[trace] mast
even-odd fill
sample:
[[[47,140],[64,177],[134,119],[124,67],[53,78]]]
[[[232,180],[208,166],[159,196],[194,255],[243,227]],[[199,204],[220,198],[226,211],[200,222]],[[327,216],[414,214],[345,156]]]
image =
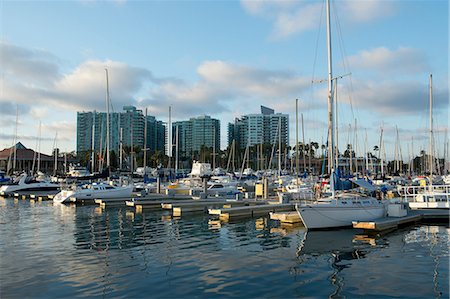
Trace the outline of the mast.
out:
[[[172,151],[173,142],[172,137],[172,130],[171,111],[171,106],[169,106],[169,111],[168,130],[168,153],[167,151],[168,159],[168,167],[170,170],[171,165]]]
[[[54,142],[54,171],[53,175],[56,176],[57,170],[57,160],[58,156],[57,143],[57,138],[58,134],[56,131]]]
[[[281,157],[282,153],[281,136],[281,117],[279,117],[279,129],[278,134],[279,148],[278,153],[279,151],[278,160],[278,176],[281,176]]]
[[[175,144],[175,175],[176,175],[178,171],[179,157],[179,125],[176,125],[176,129]]]
[[[145,108],[144,129],[144,155],[143,160],[144,174],[146,173],[147,155],[147,111],[148,113],[147,108]]]
[[[92,130],[91,147],[91,152],[92,150],[91,157],[91,173],[93,173],[95,172],[94,168],[95,170],[95,123],[96,119],[95,114],[96,116],[96,111],[94,111],[93,114]]]
[[[382,148],[384,151],[383,142],[383,125],[381,128],[380,140],[379,153],[380,163],[382,164],[380,165],[381,169],[381,174],[383,178],[384,175],[384,169],[383,164],[384,164],[382,152]]]
[[[16,113],[16,124],[15,129],[14,146],[14,155],[13,166],[13,170],[16,170],[17,156],[17,143],[18,125],[18,106],[17,104]]]
[[[296,175],[298,179],[299,169],[299,158],[298,153],[299,155],[298,146],[298,99],[296,99],[296,146],[295,144],[296,152]]]
[[[302,133],[303,147],[303,151],[302,149],[303,155],[303,172],[306,172],[306,158],[305,151],[306,147],[305,140],[304,131],[304,127],[303,112],[301,115],[302,129]]]
[[[106,107],[107,109],[106,120],[106,165],[109,172],[110,164],[110,132],[109,113],[110,115],[109,108],[110,97],[109,90],[109,86],[108,69],[105,68],[106,76]]]
[[[37,172],[41,171],[40,170],[40,164],[41,156],[40,158],[41,152],[40,154],[41,149],[40,151],[41,145],[41,128],[42,124],[40,120],[39,127],[39,139],[38,148],[38,152],[37,157],[38,155],[37,162]]]
[[[334,132],[334,122],[333,109],[332,86],[332,60],[331,37],[331,33],[330,10],[330,5],[329,0],[326,0],[326,4],[327,26],[326,30],[327,44],[328,69],[328,78],[327,76],[328,84],[328,138],[329,156],[328,154],[329,171],[330,173],[335,171],[335,162],[334,160],[335,154],[334,141],[335,143]],[[334,196],[334,190],[333,193]]]
[[[213,171],[216,167],[216,143],[215,141],[216,137],[215,126],[213,126]],[[176,144],[178,147],[178,126],[177,128]],[[178,160],[178,152],[176,152],[176,156]]]
[[[119,155],[119,169],[122,169],[123,165],[123,129],[124,128],[120,127],[120,134]]]
[[[432,190],[432,186],[433,166],[433,123],[432,112],[433,108],[432,83],[432,74],[430,74],[429,79],[429,97],[430,109],[429,113],[430,125],[429,148],[429,160],[430,174],[429,179],[430,191]]]
[[[332,59],[331,36],[330,8],[329,0],[326,0],[326,5],[327,27],[326,33],[327,41],[327,46],[328,68],[328,130],[328,141],[329,153],[328,158],[330,178],[330,185],[332,193],[332,199],[335,195],[334,182],[334,176],[333,176],[335,169],[335,146],[334,125],[333,106],[332,87],[333,89],[332,76]]]

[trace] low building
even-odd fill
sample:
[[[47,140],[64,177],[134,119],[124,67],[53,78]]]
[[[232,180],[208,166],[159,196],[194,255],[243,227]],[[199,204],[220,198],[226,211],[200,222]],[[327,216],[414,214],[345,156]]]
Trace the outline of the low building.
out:
[[[9,148],[4,149],[0,151],[0,170],[6,171],[22,172],[24,171],[29,172],[33,170],[38,171],[49,174],[54,172],[55,164],[55,157],[41,153],[38,153],[31,149],[26,148],[22,143],[18,142],[16,145]],[[64,169],[64,163],[67,161],[62,157],[58,157],[57,162],[59,173]],[[67,163],[73,162],[71,158]]]

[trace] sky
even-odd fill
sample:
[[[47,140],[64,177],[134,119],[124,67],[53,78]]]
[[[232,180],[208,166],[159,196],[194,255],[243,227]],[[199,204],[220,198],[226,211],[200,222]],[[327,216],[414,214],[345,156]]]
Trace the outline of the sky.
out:
[[[15,137],[27,147],[36,149],[39,141],[41,152],[50,153],[55,146],[66,153],[76,149],[76,111],[106,111],[105,100],[106,85],[105,68],[109,71],[110,95],[114,111],[120,111],[124,105],[133,105],[167,123],[169,106],[171,106],[173,122],[207,114],[221,121],[221,149],[227,147],[227,124],[246,114],[260,113],[260,105],[271,107],[277,112],[290,114],[290,144],[294,145],[298,133],[299,142],[303,140],[301,117],[303,117],[304,140],[325,143],[327,136],[327,62],[324,1],[259,1],[255,0],[229,1],[86,1],[20,1],[0,0],[0,127],[0,149],[12,146]],[[342,0],[331,2],[332,52],[333,77],[337,77],[337,110],[339,147],[342,152],[348,143],[353,143],[359,154],[380,144],[381,129],[387,157],[394,157],[396,147],[404,160],[428,148],[429,124],[429,75],[433,75],[433,126],[435,145],[440,156],[445,154],[449,123],[449,5],[447,0]],[[299,131],[296,131],[296,99],[298,99]]]

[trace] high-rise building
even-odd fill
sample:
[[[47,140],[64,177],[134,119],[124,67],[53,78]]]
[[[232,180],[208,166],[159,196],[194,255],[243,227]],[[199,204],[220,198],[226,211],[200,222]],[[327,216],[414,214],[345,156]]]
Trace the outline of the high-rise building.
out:
[[[110,149],[118,153],[121,140],[123,146],[130,146],[144,148],[144,142],[147,141],[147,149],[149,153],[157,151],[164,151],[165,141],[165,128],[162,121],[157,121],[154,116],[147,116],[147,137],[146,141],[144,136],[145,126],[145,116],[142,111],[133,106],[123,106],[123,112],[114,112],[109,114],[110,132]],[[106,148],[107,125],[106,120],[107,113],[94,111],[92,112],[77,112],[77,153],[84,152],[91,152],[93,143],[95,152]]]
[[[177,133],[178,135],[178,153],[180,158],[194,158],[199,155],[202,148],[206,148],[220,150],[220,121],[205,115],[189,119],[188,121],[180,121],[172,123],[172,132],[173,140],[172,144],[175,145],[177,141]]]
[[[234,123],[228,123],[228,145],[230,146],[234,140],[237,146],[237,147],[242,149],[248,146],[263,144],[274,144],[279,142],[279,138],[281,137],[281,143],[285,146],[289,144],[289,115],[287,114],[275,113],[273,109],[268,108],[264,106],[261,106],[261,114],[251,114],[245,115],[240,118],[236,118]]]

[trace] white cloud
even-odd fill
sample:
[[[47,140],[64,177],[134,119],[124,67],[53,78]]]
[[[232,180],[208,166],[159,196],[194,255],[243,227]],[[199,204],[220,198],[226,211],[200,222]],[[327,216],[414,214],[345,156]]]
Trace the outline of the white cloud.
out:
[[[416,49],[405,47],[401,47],[395,50],[391,50],[385,47],[379,47],[373,49],[362,51],[356,55],[348,57],[348,62],[351,69],[365,69],[376,70],[383,73],[412,73],[425,71],[429,68],[424,54]]]
[[[196,69],[199,76],[199,81],[192,84],[168,81],[161,84],[151,91],[151,100],[145,100],[143,104],[149,104],[153,112],[162,112],[167,110],[168,105],[173,105],[175,115],[182,116],[193,116],[206,113],[211,114],[223,113],[225,111],[233,111],[236,106],[247,111],[251,110],[256,113],[259,108],[255,108],[255,101],[264,105],[275,106],[289,99],[294,100],[296,96],[309,86],[309,80],[289,71],[260,69],[247,66],[231,64],[223,61],[206,61]]]
[[[377,19],[386,17],[391,16],[394,12],[394,1],[378,0],[366,0],[362,1],[358,0],[347,0],[342,2],[342,13],[339,14],[345,16],[350,16],[352,22],[369,22]],[[339,9],[337,5],[335,9]]]
[[[272,37],[276,39],[279,38],[286,38],[295,34],[310,30],[318,27],[321,22],[320,17],[324,18],[324,5],[315,1],[283,1],[269,0],[265,1],[245,0],[241,0],[241,6],[249,14],[269,20],[273,23],[273,28]],[[363,1],[349,0],[344,1],[340,1],[338,5],[332,5],[331,10],[336,9],[340,20],[352,23],[361,23],[370,22],[377,19],[392,15],[394,11],[394,1],[368,0]],[[326,23],[323,20],[322,24]]]
[[[401,117],[407,115],[418,115],[419,112],[428,111],[429,107],[428,81],[422,82],[409,81],[403,82],[395,82],[391,80],[384,80],[380,81],[358,81],[354,82],[353,97],[353,103],[360,109],[377,113],[381,116]],[[435,113],[439,113],[443,111],[448,111],[448,91],[447,87],[440,87],[434,89],[434,107]]]

